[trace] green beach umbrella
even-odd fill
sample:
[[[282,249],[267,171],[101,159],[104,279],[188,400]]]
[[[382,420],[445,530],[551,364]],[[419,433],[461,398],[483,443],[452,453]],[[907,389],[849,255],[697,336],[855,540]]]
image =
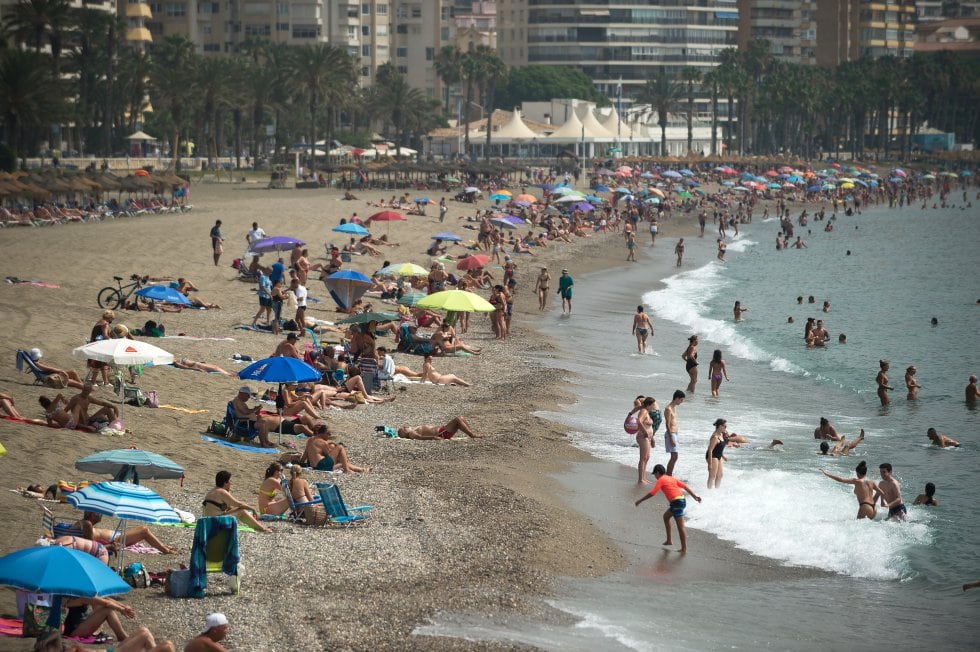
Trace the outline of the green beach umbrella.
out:
[[[362,312],[344,318],[335,322],[338,324],[364,324],[373,321],[381,323],[399,320],[399,315],[390,313],[372,312]]]
[[[429,295],[421,292],[411,291],[404,294],[397,302],[400,305],[412,307],[416,306],[419,301]]]

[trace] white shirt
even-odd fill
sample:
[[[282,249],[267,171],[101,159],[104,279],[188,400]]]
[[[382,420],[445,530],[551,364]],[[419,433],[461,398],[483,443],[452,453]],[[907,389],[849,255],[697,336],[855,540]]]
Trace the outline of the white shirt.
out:
[[[304,285],[298,285],[294,291],[295,297],[296,295],[297,306],[301,308],[305,308],[307,304],[307,298],[308,292]]]
[[[382,360],[381,369],[385,374],[389,377],[393,376],[395,372],[395,364],[391,355],[385,354]]]
[[[247,237],[249,244],[254,244],[258,241],[267,237],[266,233],[264,231],[261,227],[248,231]]]

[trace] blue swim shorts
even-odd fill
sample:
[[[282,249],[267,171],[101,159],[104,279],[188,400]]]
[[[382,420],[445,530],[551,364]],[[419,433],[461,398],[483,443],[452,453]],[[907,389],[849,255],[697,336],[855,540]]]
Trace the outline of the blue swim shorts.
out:
[[[686,507],[686,498],[679,498],[670,502],[669,507],[672,514],[675,518],[679,518],[684,516],[684,512]]]

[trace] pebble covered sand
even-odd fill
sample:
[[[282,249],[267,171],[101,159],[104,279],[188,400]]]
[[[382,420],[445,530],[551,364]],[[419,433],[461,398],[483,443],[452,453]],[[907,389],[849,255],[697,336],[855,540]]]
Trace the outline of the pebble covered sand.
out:
[[[589,458],[567,444],[559,427],[531,415],[538,408],[553,409],[563,398],[561,375],[528,360],[531,351],[546,359],[550,342],[530,327],[526,315],[537,310],[533,278],[544,263],[556,279],[564,260],[574,275],[623,260],[622,237],[611,233],[552,248],[542,258],[519,257],[519,290],[511,339],[495,342],[486,317],[475,315],[465,341],[484,350],[481,356],[436,358],[435,368],[475,383],[472,388],[396,384],[394,403],[323,412],[356,464],[372,466],[370,472],[337,479],[347,503],[374,505],[367,526],[318,528],[280,523],[273,534],[241,534],[242,595],[230,595],[221,575],[213,575],[205,600],[173,600],[158,589],[136,590],[122,598],[138,612],[136,622],[182,647],[212,610],[226,613],[232,625],[226,647],[235,650],[507,649],[498,644],[411,635],[414,629],[440,610],[562,618],[543,602],[556,575],[597,576],[619,567],[623,560],[615,544],[564,502],[551,476],[569,462]],[[235,341],[166,339],[152,341],[168,351],[236,371],[235,352],[258,358],[270,355],[279,338],[233,328],[250,322],[257,305],[252,285],[239,281],[229,263],[244,249],[244,234],[255,220],[271,235],[292,235],[308,241],[313,262],[324,260],[322,242],[344,242],[328,230],[355,210],[363,217],[376,211],[363,202],[390,196],[391,192],[364,193],[357,202],[339,201],[336,191],[266,190],[257,184],[192,186],[193,212],[40,228],[3,229],[0,237],[5,274],[59,284],[59,289],[0,284],[0,335],[11,362],[0,371],[0,389],[14,395],[24,416],[41,417],[37,396],[53,394],[13,368],[14,348],[41,347],[49,364],[83,370],[83,361],[71,357],[101,313],[94,296],[116,274],[185,275],[199,287],[202,300],[219,303],[223,309],[160,315],[121,312],[118,321],[137,328],[149,317],[164,321],[168,332],[200,337],[232,337]],[[141,378],[142,388],[158,390],[163,404],[208,411],[194,414],[171,409],[127,408],[124,419],[129,432],[116,438],[0,421],[0,440],[9,452],[0,462],[7,489],[30,483],[109,479],[87,476],[73,469],[73,460],[99,450],[136,446],[167,455],[186,468],[186,481],[145,481],[174,506],[200,515],[201,500],[219,469],[232,471],[232,493],[253,505],[266,466],[275,456],[229,449],[200,441],[211,419],[220,419],[241,381],[214,374],[151,368]],[[429,265],[424,252],[431,234],[446,229],[476,240],[457,218],[472,213],[474,206],[452,202],[445,225],[432,215],[382,226],[400,246],[384,250],[387,260]],[[0,553],[31,545],[40,534],[40,508],[34,501],[4,490],[0,502],[8,526],[0,534]],[[449,442],[392,440],[377,435],[375,425],[440,424],[461,413],[484,439],[457,438]],[[156,572],[188,563],[193,530],[153,526],[162,540],[181,549],[177,555],[127,555]],[[212,264],[207,235],[216,218],[222,220],[227,249],[219,267]],[[339,318],[321,284],[310,281],[310,295],[322,299],[307,315],[328,321]],[[660,233],[690,235],[693,217],[683,217],[684,224],[663,223]],[[356,257],[351,267],[369,273],[380,266],[381,258]],[[0,638],[0,650],[29,649],[25,641]],[[68,505],[53,505],[56,515],[66,520],[79,516]],[[419,368],[421,357],[395,354],[396,362]],[[13,593],[3,588],[0,600],[13,613]],[[97,396],[111,398],[109,389],[98,389]]]

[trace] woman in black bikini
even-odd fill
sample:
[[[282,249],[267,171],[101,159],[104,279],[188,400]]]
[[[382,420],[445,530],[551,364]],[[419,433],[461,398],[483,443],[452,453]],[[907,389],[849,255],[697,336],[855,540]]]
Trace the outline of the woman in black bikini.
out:
[[[708,475],[707,488],[718,488],[723,477],[724,451],[729,441],[729,435],[727,431],[727,422],[723,419],[717,419],[714,423],[715,430],[710,437],[707,450],[705,455],[708,467]]]
[[[857,514],[857,519],[865,519],[874,520],[876,513],[876,499],[880,492],[875,482],[866,478],[867,470],[866,461],[862,461],[856,466],[856,478],[844,478],[831,474],[822,468],[821,471],[824,475],[840,483],[853,485],[855,494],[859,504],[859,510]]]
[[[231,473],[223,470],[217,473],[215,479],[215,486],[205,496],[202,503],[204,516],[223,516],[227,515],[234,516],[242,523],[260,532],[269,532],[273,530],[262,525],[254,516],[259,513],[256,508],[235,498],[229,491],[230,485]]]
[[[697,380],[697,351],[698,339],[697,335],[692,335],[689,339],[689,344],[681,358],[686,361],[686,370],[689,375],[690,381],[686,391],[690,393],[694,393]]]

